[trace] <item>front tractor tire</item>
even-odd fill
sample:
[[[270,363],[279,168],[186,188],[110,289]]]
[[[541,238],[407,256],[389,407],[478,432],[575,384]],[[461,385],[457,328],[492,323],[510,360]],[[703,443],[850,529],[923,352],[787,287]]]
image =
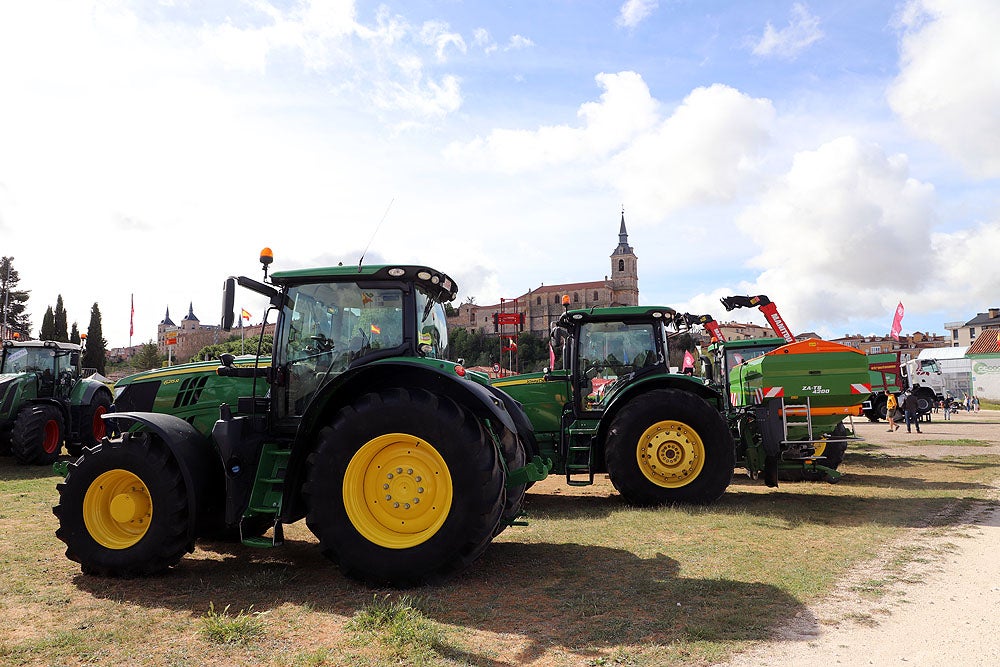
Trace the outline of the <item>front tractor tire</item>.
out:
[[[95,394],[89,404],[82,407],[80,415],[80,443],[67,444],[67,450],[73,456],[79,456],[84,447],[90,447],[100,443],[107,434],[107,422],[101,417],[109,412],[112,401],[109,395],[102,391]]]
[[[720,497],[731,482],[735,463],[734,443],[722,415],[705,400],[688,392],[672,389],[656,389],[636,397],[623,407],[610,424],[606,441],[606,457],[608,473],[613,484],[628,504],[643,506],[658,505],[677,502],[707,504]]]
[[[346,575],[372,584],[408,587],[441,580],[467,567],[487,548],[505,507],[504,475],[497,450],[482,425],[469,411],[447,398],[419,389],[391,389],[364,395],[336,415],[331,424],[321,430],[316,451],[310,455],[308,477],[303,489],[308,508],[306,523],[319,540],[323,552],[336,563]]]
[[[27,465],[50,465],[60,456],[65,432],[64,418],[60,410],[53,405],[43,404],[31,404],[22,408],[16,418],[11,436],[11,452],[19,463]]]
[[[53,510],[60,523],[55,535],[67,545],[66,557],[81,564],[83,573],[113,577],[131,577],[155,574],[177,564],[184,554],[193,550],[193,539],[189,537],[188,498],[180,468],[166,445],[150,434],[127,434],[123,439],[105,440],[95,447],[87,448],[79,459],[69,465],[65,481],[58,485],[59,503]]]

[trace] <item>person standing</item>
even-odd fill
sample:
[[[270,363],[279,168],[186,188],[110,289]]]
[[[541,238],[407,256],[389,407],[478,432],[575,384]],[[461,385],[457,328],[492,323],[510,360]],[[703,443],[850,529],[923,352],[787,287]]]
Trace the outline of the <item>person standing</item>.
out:
[[[919,425],[918,403],[917,398],[912,391],[907,391],[903,403],[904,416],[908,434],[911,430],[911,423],[916,426],[917,433],[921,433]]]
[[[886,416],[889,427],[888,431],[891,432],[898,429],[900,425],[895,423],[895,419],[898,411],[898,402],[895,394],[889,392],[886,403]]]
[[[944,420],[950,420],[950,418],[952,407],[952,399],[950,395],[949,395],[944,398],[943,404],[944,412]]]

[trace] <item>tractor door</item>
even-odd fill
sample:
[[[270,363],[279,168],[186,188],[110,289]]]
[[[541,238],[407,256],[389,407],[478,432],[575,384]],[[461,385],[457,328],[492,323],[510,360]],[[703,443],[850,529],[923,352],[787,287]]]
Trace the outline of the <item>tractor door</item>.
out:
[[[614,322],[589,322],[580,326],[579,341],[577,346],[576,369],[573,375],[577,383],[575,388],[576,409],[581,413],[604,413],[608,397],[617,384],[627,382],[637,371],[654,366],[663,360],[662,345],[657,346],[657,341],[662,339],[662,328],[650,323],[629,324],[618,321]]]

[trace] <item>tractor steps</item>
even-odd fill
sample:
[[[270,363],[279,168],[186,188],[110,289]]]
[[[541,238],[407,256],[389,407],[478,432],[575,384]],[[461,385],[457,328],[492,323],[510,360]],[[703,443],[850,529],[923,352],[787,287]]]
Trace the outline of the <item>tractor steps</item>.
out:
[[[279,518],[282,504],[284,480],[291,449],[280,449],[275,445],[265,444],[262,448],[257,478],[254,483],[249,505],[241,521],[241,537],[242,527],[248,520],[263,516],[270,517],[273,528],[272,537],[252,535],[240,538],[243,544],[250,547],[265,548],[280,546],[283,542],[283,530]]]

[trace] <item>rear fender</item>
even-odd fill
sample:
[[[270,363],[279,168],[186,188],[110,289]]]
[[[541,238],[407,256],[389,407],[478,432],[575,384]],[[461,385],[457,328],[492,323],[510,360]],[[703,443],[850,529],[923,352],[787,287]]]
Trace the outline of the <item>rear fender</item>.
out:
[[[210,439],[185,421],[172,415],[159,413],[122,412],[105,414],[104,419],[116,423],[120,431],[148,432],[160,439],[168,448],[180,467],[187,492],[189,516],[197,518],[188,525],[188,537],[193,539],[201,529],[216,524],[222,510],[222,494],[225,485],[222,463]]]
[[[299,425],[285,478],[282,520],[287,523],[302,517],[305,511],[299,492],[306,475],[306,460],[317,444],[319,430],[331,422],[338,411],[365,393],[399,387],[421,388],[436,394],[450,398],[468,409],[480,419],[499,423],[512,432],[520,435],[521,431],[506,408],[502,393],[495,394],[491,389],[454,373],[446,364],[440,369],[420,363],[393,360],[364,365],[345,372],[324,388],[311,404]]]

